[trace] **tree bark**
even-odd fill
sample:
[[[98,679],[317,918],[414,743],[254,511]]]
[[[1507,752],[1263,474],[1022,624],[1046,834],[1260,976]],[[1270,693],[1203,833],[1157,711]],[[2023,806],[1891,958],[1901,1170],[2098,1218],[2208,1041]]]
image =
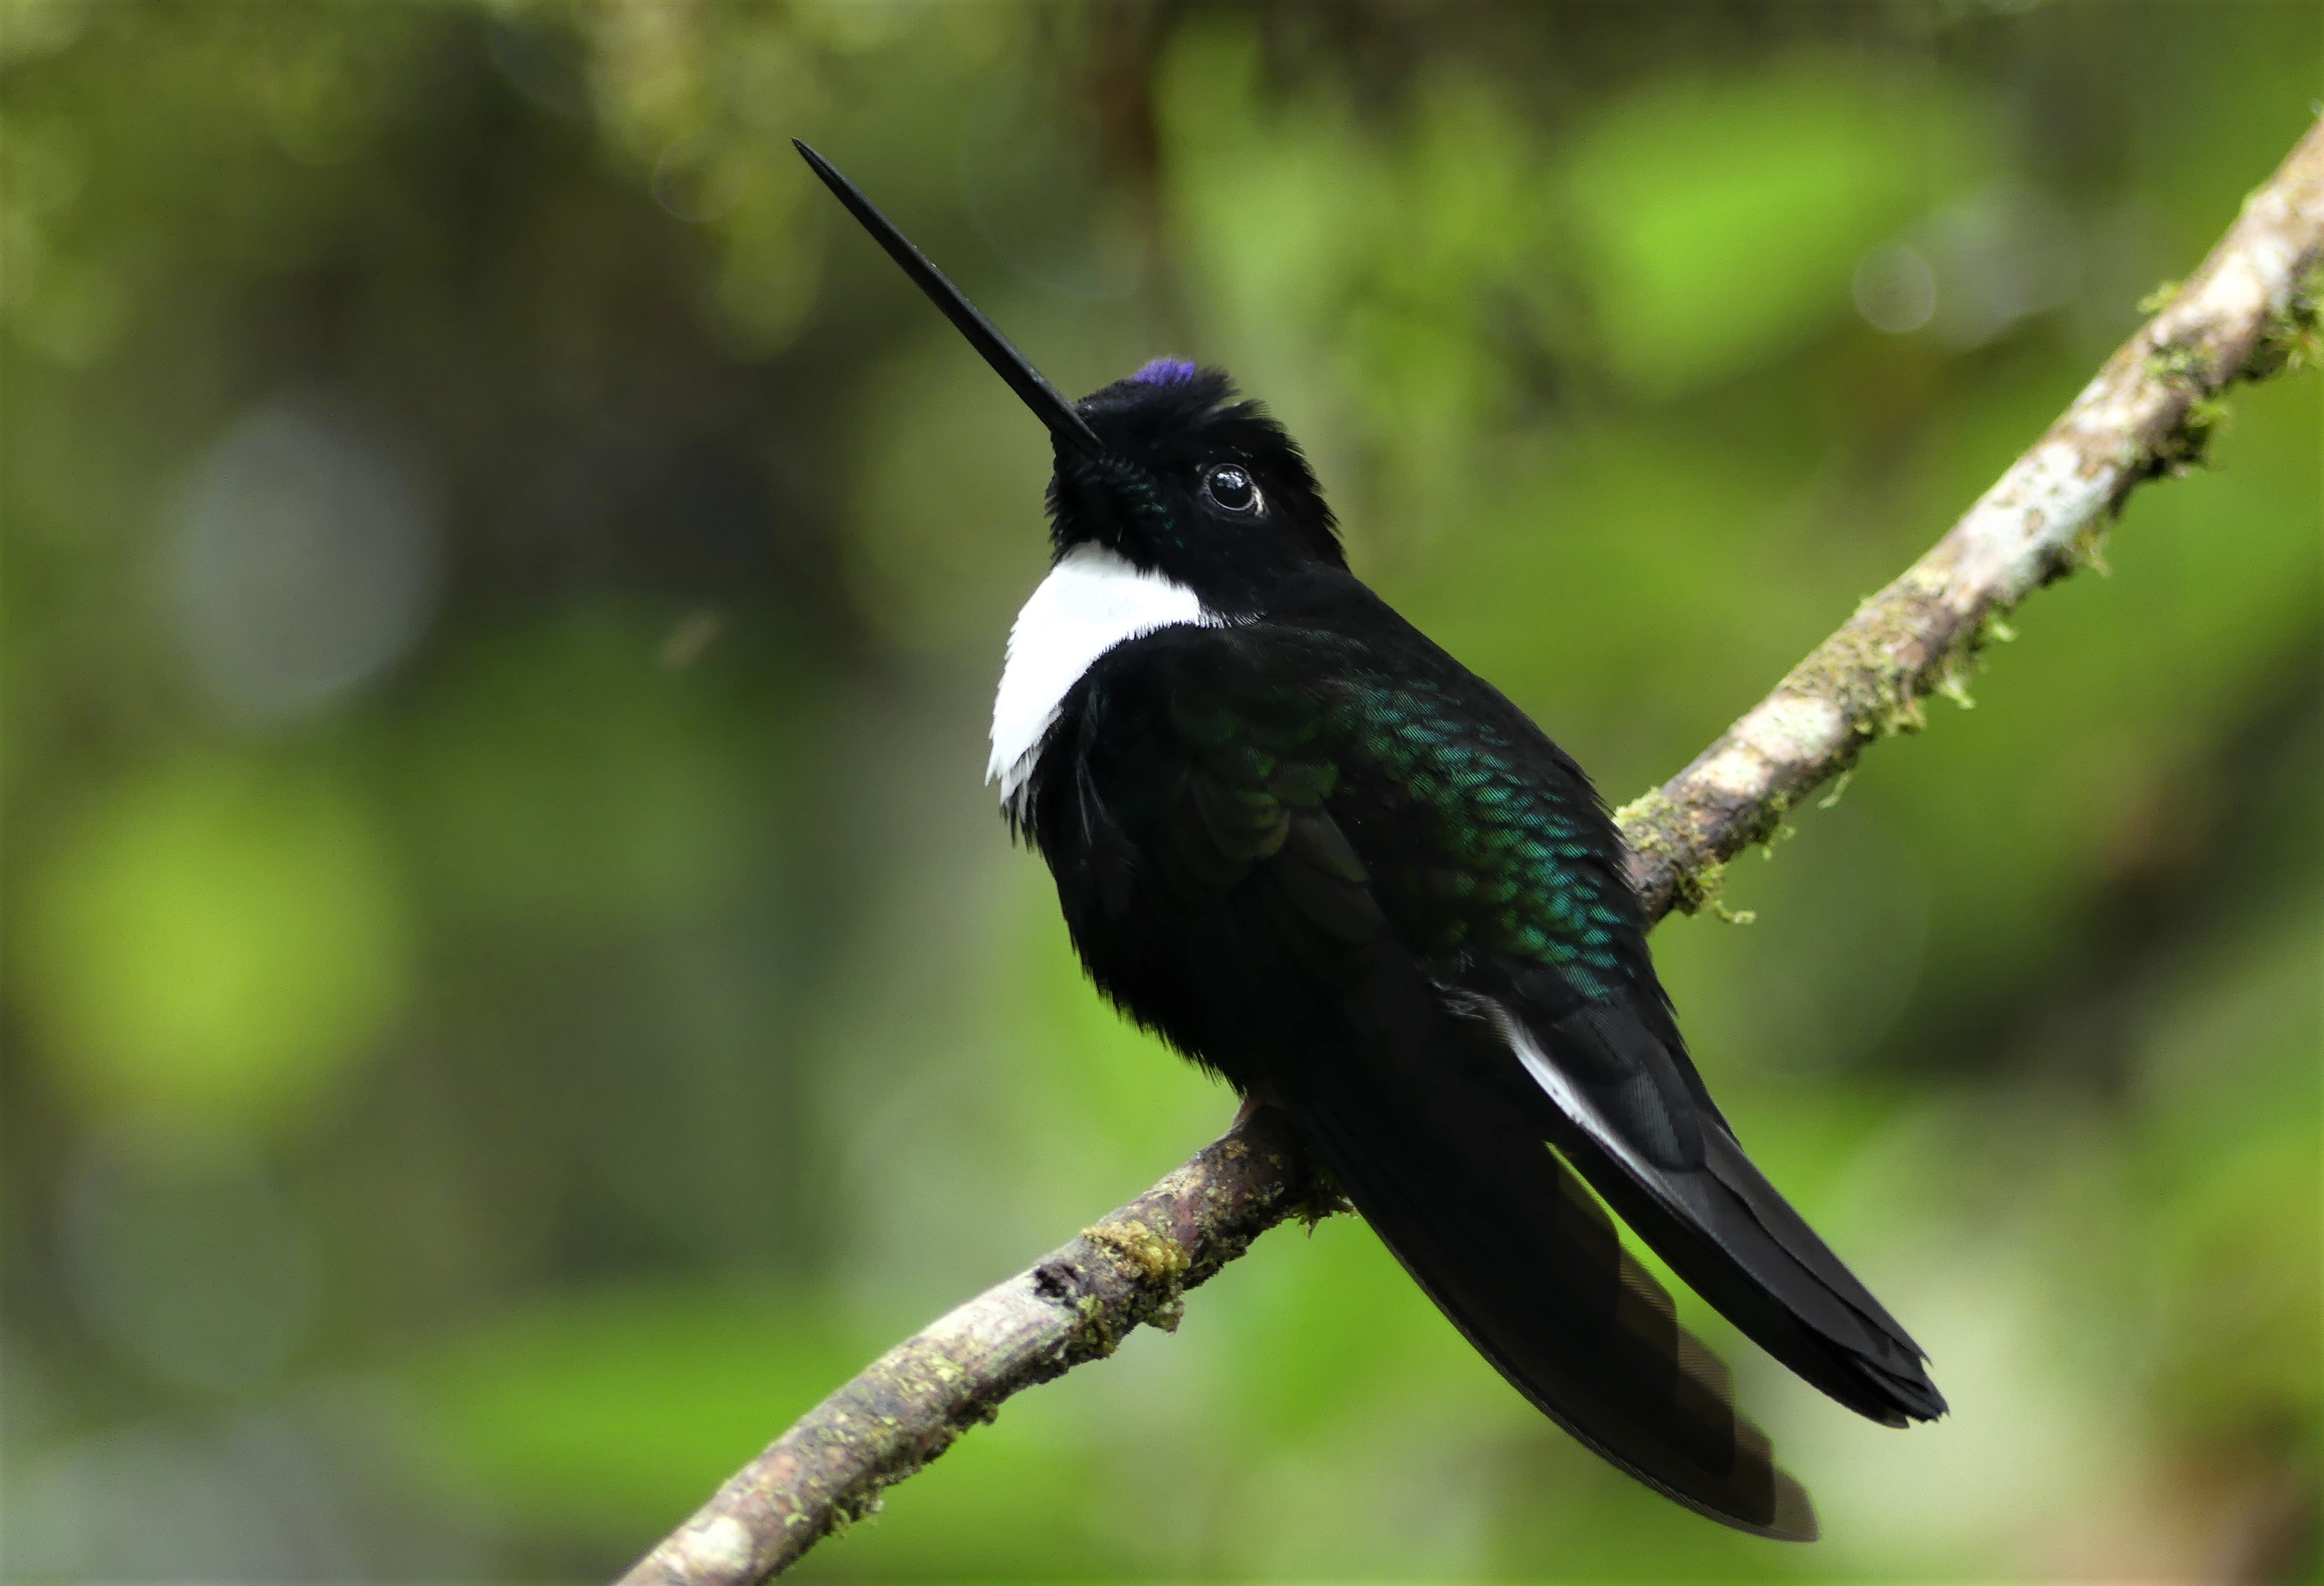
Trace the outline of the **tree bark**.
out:
[[[2257,191],[2194,276],[2111,358],[2052,427],[1927,554],[1858,612],[1686,769],[1616,815],[1629,850],[1629,873],[1650,921],[1714,900],[1726,860],[1772,834],[1796,802],[1849,767],[1870,742],[1923,725],[1922,702],[1932,693],[1960,694],[1983,643],[2009,636],[2003,617],[2032,591],[2098,558],[2101,537],[2132,488],[2199,462],[2229,385],[2319,360],[2318,299],[2324,296],[2324,123],[2319,123]],[[1183,1296],[1286,1216],[1321,1216],[1333,1205],[1277,1112],[1248,1107],[1221,1139],[1033,1267],[976,1297],[890,1351],[786,1432],[624,1576],[624,1586],[742,1586],[777,1574],[825,1536],[877,1508],[881,1490],[918,1471],[1016,1392],[1108,1353],[1140,1323],[1175,1328]]]

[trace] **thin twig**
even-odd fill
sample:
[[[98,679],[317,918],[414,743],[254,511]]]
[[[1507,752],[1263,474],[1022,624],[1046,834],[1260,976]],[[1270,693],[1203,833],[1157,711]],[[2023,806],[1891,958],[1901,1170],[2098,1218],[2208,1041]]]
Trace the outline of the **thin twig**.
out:
[[[2000,618],[2034,590],[2097,558],[2099,537],[2135,485],[2197,462],[2227,386],[2317,357],[2319,272],[2324,272],[2324,124],[2318,124],[2257,192],[2200,270],[2109,361],[2052,427],[1927,555],[1858,612],[1684,771],[1619,812],[1633,881],[1651,920],[1715,899],[1721,867],[1881,735],[1918,729],[1928,694],[1960,692],[1981,643],[2006,634]],[[916,1471],[1016,1392],[1108,1353],[1141,1322],[1174,1327],[1182,1296],[1286,1216],[1326,1209],[1279,1113],[1247,1109],[1222,1139],[1038,1264],[964,1305],[891,1351],[795,1425],[632,1570],[622,1586],[747,1586],[776,1574],[831,1532],[876,1508],[881,1489]]]

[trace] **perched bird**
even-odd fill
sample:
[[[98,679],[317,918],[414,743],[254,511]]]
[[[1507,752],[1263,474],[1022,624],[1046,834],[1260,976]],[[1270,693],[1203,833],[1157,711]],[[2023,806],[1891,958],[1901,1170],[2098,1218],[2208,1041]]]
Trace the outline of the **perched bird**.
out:
[[[1670,1297],[1623,1249],[1600,1199],[1713,1306],[1780,1361],[1844,1406],[1890,1426],[1944,1412],[1920,1348],[1752,1165],[1702,1082],[1654,969],[1617,832],[1582,770],[1517,706],[1418,632],[1349,571],[1330,510],[1298,446],[1218,371],[1167,359],[1069,403],[840,172],[800,143],[807,161],[1051,431],[1056,464],[1047,496],[1054,565],[1016,619],[993,711],[991,768],[1009,824],[1047,860],[1074,946],[1097,987],[1130,1017],[1253,1101],[1286,1110],[1302,1140],[1427,1295],[1515,1388],[1586,1446],[1685,1507],[1767,1537],[1812,1538],[1810,1500],[1734,1406],[1725,1368],[1675,1321]]]

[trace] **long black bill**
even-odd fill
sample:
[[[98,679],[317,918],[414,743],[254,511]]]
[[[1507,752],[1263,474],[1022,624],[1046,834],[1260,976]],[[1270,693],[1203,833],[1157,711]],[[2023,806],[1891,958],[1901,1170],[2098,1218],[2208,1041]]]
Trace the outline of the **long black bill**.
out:
[[[795,138],[794,144],[813,171],[1059,440],[1094,458],[1103,455],[1107,448],[1073,406],[946,277],[850,180],[805,143]]]

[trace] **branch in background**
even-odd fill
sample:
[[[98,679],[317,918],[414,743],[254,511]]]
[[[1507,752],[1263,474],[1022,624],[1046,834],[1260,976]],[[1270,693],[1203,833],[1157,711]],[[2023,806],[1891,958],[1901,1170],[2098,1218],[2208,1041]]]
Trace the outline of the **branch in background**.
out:
[[[1922,701],[1932,693],[1960,694],[1983,641],[2008,636],[2001,617],[2034,590],[2097,558],[2101,534],[2135,485],[2193,466],[2220,417],[2226,387],[2317,358],[2319,272],[2324,272],[2324,122],[2300,143],[2194,275],[2107,363],[2063,414],[1928,554],[1874,597],[1681,774],[1617,814],[1648,920],[1713,899],[1725,861],[1771,834],[1796,801],[1849,767],[1869,742],[1922,725]],[[1183,1296],[1288,1215],[1319,1215],[1330,1203],[1277,1111],[1247,1109],[1222,1139],[1034,1267],[981,1295],[892,1350],[795,1425],[632,1570],[622,1586],[745,1586],[778,1573],[828,1534],[877,1508],[881,1490],[916,1471],[1014,1393],[1107,1354],[1141,1322],[1174,1328]]]

